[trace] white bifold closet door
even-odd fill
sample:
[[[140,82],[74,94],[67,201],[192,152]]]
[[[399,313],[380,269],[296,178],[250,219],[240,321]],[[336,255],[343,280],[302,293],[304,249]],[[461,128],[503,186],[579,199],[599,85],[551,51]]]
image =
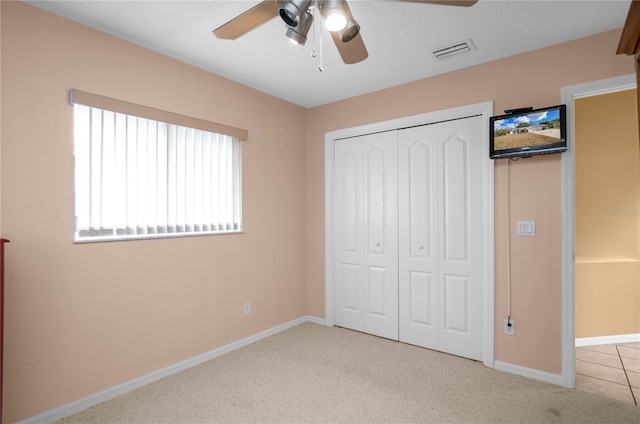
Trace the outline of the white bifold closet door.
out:
[[[482,319],[483,256],[482,251],[483,195],[482,160],[484,156],[482,137],[482,117],[478,116],[440,123],[337,140],[334,145],[334,245],[335,325],[475,359],[482,359],[483,346]]]
[[[397,199],[397,148],[394,132],[356,137],[338,141],[335,145],[335,223],[334,232],[336,265],[335,270],[335,321],[337,325],[387,338],[398,340],[398,276]]]
[[[410,343],[482,361],[483,347],[483,212],[482,158],[484,153],[482,139],[482,118],[478,116],[408,129],[399,132],[398,141],[399,223],[399,340]]]

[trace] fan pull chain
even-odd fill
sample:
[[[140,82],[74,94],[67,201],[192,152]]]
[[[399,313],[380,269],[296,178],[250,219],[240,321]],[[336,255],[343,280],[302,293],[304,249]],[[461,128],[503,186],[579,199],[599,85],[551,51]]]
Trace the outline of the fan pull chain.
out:
[[[324,72],[323,61],[323,28],[324,26],[320,20],[319,28],[320,26],[320,43],[319,41],[320,47],[320,64],[318,68],[320,72]],[[322,16],[319,12],[320,17]]]
[[[320,4],[318,3],[314,8],[313,12],[317,14],[314,17],[315,24],[313,30],[313,47],[311,55],[313,59],[317,57],[316,46],[316,33],[319,31],[319,35],[320,41],[319,40],[320,59],[320,63],[317,69],[321,72],[324,72],[323,61],[323,35],[322,31],[323,27],[322,22],[322,16],[320,10]],[[319,26],[319,30],[315,28]]]
[[[312,58],[315,58],[317,56],[316,47],[316,35],[317,31],[316,27],[319,26],[316,24],[318,23],[314,24],[312,29],[313,35],[313,45],[311,55]],[[316,15],[317,7],[315,7],[312,11],[313,14]],[[317,16],[314,16],[314,21],[318,22],[317,21]]]
[[[322,31],[322,27],[321,25],[320,34],[320,64],[318,68],[320,72],[324,72],[323,63],[323,39],[322,35],[323,35]]]

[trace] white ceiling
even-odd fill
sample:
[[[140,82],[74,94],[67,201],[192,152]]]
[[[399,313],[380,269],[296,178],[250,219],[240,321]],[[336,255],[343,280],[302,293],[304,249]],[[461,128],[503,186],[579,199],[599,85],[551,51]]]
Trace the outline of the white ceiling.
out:
[[[26,2],[243,84],[305,107],[312,107],[479,64],[623,26],[631,0],[586,1],[582,0],[543,1],[483,0],[469,8],[386,0],[348,0],[352,13],[361,26],[361,34],[369,53],[368,60],[352,65],[344,65],[327,31],[320,34],[320,25],[314,24],[305,46],[294,46],[284,35],[287,26],[278,17],[234,41],[217,39],[211,31],[260,2],[247,0],[169,1],[164,0],[120,1],[79,0],[69,1],[48,0]],[[470,38],[477,50],[438,61],[432,55],[431,50]],[[324,72],[318,70],[321,55]],[[314,59],[311,54],[314,49],[318,53]]]

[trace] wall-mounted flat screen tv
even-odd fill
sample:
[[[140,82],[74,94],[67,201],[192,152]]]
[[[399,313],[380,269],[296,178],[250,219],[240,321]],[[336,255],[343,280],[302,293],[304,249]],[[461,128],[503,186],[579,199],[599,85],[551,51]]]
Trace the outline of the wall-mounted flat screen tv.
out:
[[[490,159],[522,157],[563,152],[567,150],[566,131],[566,105],[560,105],[538,109],[534,109],[490,117]]]

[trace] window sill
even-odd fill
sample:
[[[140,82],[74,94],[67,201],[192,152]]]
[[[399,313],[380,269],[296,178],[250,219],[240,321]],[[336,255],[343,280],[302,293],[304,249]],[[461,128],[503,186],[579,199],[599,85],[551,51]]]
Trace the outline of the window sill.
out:
[[[96,243],[103,242],[126,241],[135,241],[159,239],[169,239],[195,237],[233,235],[244,234],[244,230],[232,230],[234,231],[216,232],[181,233],[146,234],[123,236],[99,236],[86,238],[74,239],[74,244]]]

